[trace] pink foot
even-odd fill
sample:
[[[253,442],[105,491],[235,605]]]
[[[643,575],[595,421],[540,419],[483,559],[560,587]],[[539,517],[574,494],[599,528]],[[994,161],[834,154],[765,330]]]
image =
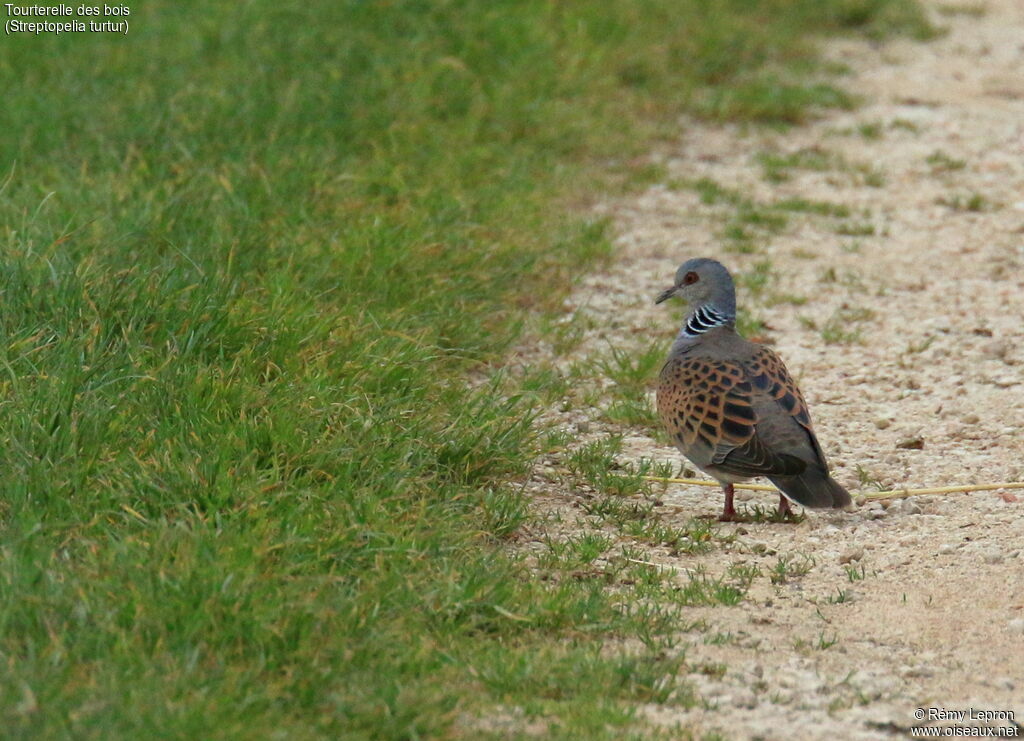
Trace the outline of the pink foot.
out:
[[[733,522],[740,521],[733,504],[734,488],[732,484],[728,484],[722,487],[725,494],[725,502],[723,512],[718,520],[722,522]]]

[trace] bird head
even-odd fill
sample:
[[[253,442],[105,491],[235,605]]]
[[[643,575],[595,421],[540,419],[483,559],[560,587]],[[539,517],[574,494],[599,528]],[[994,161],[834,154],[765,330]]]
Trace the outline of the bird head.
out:
[[[692,307],[709,306],[724,316],[735,317],[736,308],[734,283],[727,269],[718,261],[708,258],[694,258],[683,263],[676,272],[674,284],[659,295],[654,303],[659,304],[675,296],[680,297]]]

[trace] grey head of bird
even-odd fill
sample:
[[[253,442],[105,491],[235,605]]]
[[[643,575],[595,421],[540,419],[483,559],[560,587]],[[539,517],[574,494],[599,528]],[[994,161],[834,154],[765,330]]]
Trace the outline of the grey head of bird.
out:
[[[654,302],[659,304],[677,295],[689,304],[692,313],[703,308],[710,311],[729,322],[735,322],[736,310],[735,288],[732,277],[726,268],[716,260],[708,258],[693,258],[683,263],[676,272],[674,285],[662,292]]]

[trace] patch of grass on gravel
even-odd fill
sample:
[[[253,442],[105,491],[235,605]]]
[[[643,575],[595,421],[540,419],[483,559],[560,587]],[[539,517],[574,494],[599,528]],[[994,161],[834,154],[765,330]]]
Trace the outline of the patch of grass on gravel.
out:
[[[816,147],[811,147],[787,153],[767,152],[759,153],[756,158],[762,168],[764,177],[768,182],[777,183],[789,180],[791,176],[789,171],[795,169],[818,171],[826,171],[839,166],[842,162],[842,158],[836,153]]]
[[[992,209],[996,207],[993,203],[980,193],[974,192],[966,195],[955,194],[949,197],[941,197],[936,200],[937,204],[945,206],[955,211],[980,212]]]
[[[845,218],[851,215],[851,209],[846,205],[829,202],[810,200],[802,198],[789,198],[775,202],[774,207],[780,210],[840,218]]]
[[[206,4],[157,0],[134,7],[127,37],[11,36],[0,50],[0,184],[0,356],[5,370],[0,385],[0,686],[2,727],[19,737],[399,738],[479,735],[482,722],[509,707],[566,738],[619,737],[638,702],[676,702],[676,660],[661,653],[658,640],[678,626],[678,611],[634,607],[590,580],[540,580],[504,546],[528,517],[524,496],[514,485],[540,447],[530,419],[552,378],[534,377],[533,388],[487,372],[513,341],[526,311],[553,308],[581,269],[609,252],[604,226],[565,217],[567,204],[603,185],[606,171],[644,151],[687,110],[743,120],[794,122],[818,105],[846,105],[844,94],[818,82],[811,32],[920,28],[916,5],[900,0],[705,2],[349,2]],[[602,650],[609,638],[641,638],[640,653]],[[634,182],[661,175],[639,163]]]
[[[965,16],[973,18],[979,18],[984,16],[988,11],[987,5],[983,2],[974,2],[972,3],[949,3],[941,4],[936,8],[940,14],[946,16]]]
[[[955,158],[940,150],[936,150],[924,160],[930,167],[933,174],[947,173],[960,170],[966,168],[966,161],[961,159]]]
[[[657,374],[664,362],[665,348],[660,340],[644,348],[632,351],[619,350],[613,347],[596,361],[596,372],[613,381],[614,385],[611,389],[613,400],[605,411],[605,416],[609,421],[635,427],[646,427],[653,431],[659,424],[648,394],[654,387]]]

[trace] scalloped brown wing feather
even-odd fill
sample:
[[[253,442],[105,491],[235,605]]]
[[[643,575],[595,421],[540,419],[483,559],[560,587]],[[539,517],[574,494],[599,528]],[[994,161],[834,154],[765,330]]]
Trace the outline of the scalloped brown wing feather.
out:
[[[824,463],[825,459],[814,433],[808,408],[802,394],[789,374],[781,358],[770,348],[761,346],[751,359],[744,364],[749,379],[754,387],[770,396],[787,413],[803,427],[808,434],[809,440],[820,462]]]
[[[769,348],[762,346],[748,362],[744,363],[749,379],[760,390],[765,391],[802,425],[809,431],[813,432],[807,407],[800,391],[793,381],[779,356]]]
[[[758,389],[772,389],[772,398],[778,398],[784,409],[789,401],[794,401],[787,410],[802,416],[806,423],[797,416],[802,425],[810,425],[806,406],[778,358],[769,350],[765,357],[762,351],[755,355],[752,368],[735,362],[697,357],[675,357],[663,368],[657,397],[659,413],[671,437],[699,467],[710,467],[735,476],[781,475],[788,476],[799,474],[806,468],[806,462],[792,455],[772,452],[756,435],[757,416],[754,407],[755,384]],[[777,386],[784,391],[776,397],[774,390]]]

